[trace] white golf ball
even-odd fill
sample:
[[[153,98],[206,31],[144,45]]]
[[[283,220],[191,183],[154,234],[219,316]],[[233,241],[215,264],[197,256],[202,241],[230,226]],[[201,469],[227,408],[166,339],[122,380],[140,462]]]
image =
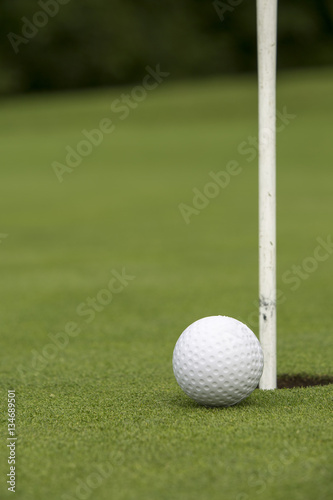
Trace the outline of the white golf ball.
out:
[[[177,341],[173,354],[173,370],[177,381],[182,390],[192,399],[205,406],[231,406],[246,398],[257,386],[263,370],[263,354],[261,346],[256,336],[246,325],[235,319],[224,316],[212,316],[198,320],[185,329]]]

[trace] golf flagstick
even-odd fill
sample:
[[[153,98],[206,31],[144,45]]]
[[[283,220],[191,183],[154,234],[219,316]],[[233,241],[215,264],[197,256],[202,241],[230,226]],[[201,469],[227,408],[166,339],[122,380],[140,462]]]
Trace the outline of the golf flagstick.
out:
[[[259,114],[259,304],[259,326],[260,340],[264,355],[264,368],[259,387],[263,389],[275,389],[277,385],[276,352],[276,56],[277,34],[277,0],[257,0],[257,23],[258,57]]]

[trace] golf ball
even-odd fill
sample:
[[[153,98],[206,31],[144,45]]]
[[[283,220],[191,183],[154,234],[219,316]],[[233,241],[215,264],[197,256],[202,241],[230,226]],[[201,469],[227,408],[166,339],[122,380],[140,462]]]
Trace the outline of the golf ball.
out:
[[[182,390],[192,399],[205,406],[231,406],[246,398],[257,386],[263,370],[263,354],[261,346],[255,334],[243,323],[235,319],[224,316],[210,316],[196,321],[184,330],[177,341],[173,354],[173,370],[177,381]]]

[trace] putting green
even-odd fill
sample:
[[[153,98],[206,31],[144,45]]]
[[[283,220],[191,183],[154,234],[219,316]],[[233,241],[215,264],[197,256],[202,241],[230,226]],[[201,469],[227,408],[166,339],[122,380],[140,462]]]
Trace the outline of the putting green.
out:
[[[1,392],[2,426],[1,498],[11,498],[7,488],[7,389],[16,390],[16,499],[21,500],[69,499],[168,500],[328,499],[332,490],[332,385],[265,392],[257,390],[238,406],[222,409],[208,409],[191,402],[178,388],[171,369],[172,350],[179,335],[189,324],[203,316],[223,314],[238,318],[257,332],[258,262],[256,116],[256,78],[246,76],[177,84],[165,82],[134,107],[125,120],[109,109],[112,103],[131,88],[13,98],[3,101],[0,119],[2,221],[0,228],[2,330],[1,341],[2,363]],[[278,367],[279,374],[332,375],[332,292],[333,252],[331,243],[332,165],[332,71],[283,73],[278,82]],[[82,129],[90,132],[106,119],[113,121],[114,130],[104,133],[99,145],[88,147]],[[90,154],[75,160],[60,182],[51,164],[65,164],[67,153],[86,147]]]

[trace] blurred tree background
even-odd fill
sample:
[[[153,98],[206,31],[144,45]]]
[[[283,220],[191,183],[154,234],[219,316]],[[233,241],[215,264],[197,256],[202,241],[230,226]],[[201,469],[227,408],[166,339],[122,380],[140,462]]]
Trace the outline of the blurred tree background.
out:
[[[256,70],[256,23],[255,0],[28,0],[0,0],[0,93],[7,93],[103,86],[137,82],[145,72],[145,66],[160,64],[162,70],[169,71],[173,78],[188,78],[237,72],[252,71]],[[333,0],[279,0],[279,41],[278,62],[279,68],[333,65]]]

